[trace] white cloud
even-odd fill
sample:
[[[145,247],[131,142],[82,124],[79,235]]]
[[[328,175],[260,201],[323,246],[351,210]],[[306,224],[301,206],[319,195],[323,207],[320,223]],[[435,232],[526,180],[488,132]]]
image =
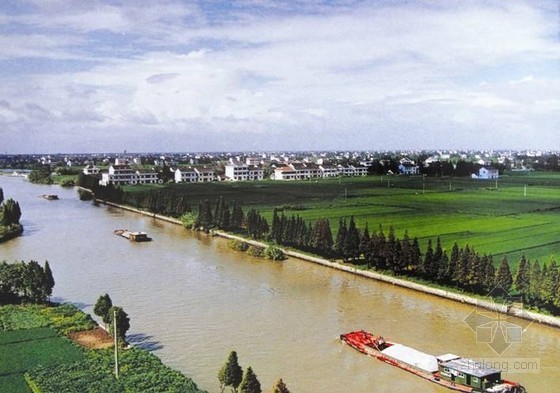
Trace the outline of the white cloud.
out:
[[[68,70],[35,76],[24,73],[3,77],[5,88],[0,97],[12,105],[6,109],[0,105],[0,123],[13,124],[14,112],[32,102],[52,115],[26,109],[17,115],[26,126],[48,129],[79,126],[84,132],[112,127],[121,130],[123,143],[131,139],[123,134],[140,135],[156,128],[173,140],[185,140],[184,135],[206,132],[205,143],[225,145],[231,132],[237,135],[230,143],[278,144],[278,132],[295,147],[318,148],[316,135],[324,135],[320,142],[335,149],[337,142],[362,148],[433,143],[432,147],[445,147],[457,141],[493,132],[503,124],[517,137],[503,140],[518,147],[539,139],[524,137],[529,129],[539,130],[542,136],[551,135],[558,128],[557,97],[560,81],[558,68],[542,66],[525,73],[522,64],[550,64],[560,60],[560,52],[555,37],[558,27],[550,11],[528,1],[488,2],[381,2],[373,7],[369,2],[340,2],[335,9],[320,2],[308,2],[304,12],[297,12],[285,1],[237,1],[231,9],[214,4],[209,10],[194,3],[139,3],[132,6],[107,5],[103,2],[64,9],[65,2],[50,1],[34,13],[0,18],[25,25],[27,30],[0,37],[0,59],[51,58],[96,61],[90,65],[81,62],[80,71]],[[335,136],[343,132],[356,137],[340,141]],[[243,142],[239,137],[249,131],[254,137]],[[449,135],[453,130],[464,132],[465,138]]]

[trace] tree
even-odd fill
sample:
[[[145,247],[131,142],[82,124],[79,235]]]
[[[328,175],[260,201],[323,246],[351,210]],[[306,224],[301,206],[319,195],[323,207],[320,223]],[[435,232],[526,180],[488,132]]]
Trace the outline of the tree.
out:
[[[283,381],[281,380],[283,379],[279,379],[272,388],[271,393],[290,393],[290,392]]]
[[[525,258],[525,256],[523,255],[518,265],[518,268],[515,277],[514,282],[515,288],[524,299],[526,299],[529,293],[531,280],[530,273],[530,265]]]
[[[358,258],[360,252],[359,248],[360,244],[360,235],[358,230],[355,224],[354,218],[355,217],[351,216],[344,244],[345,253],[350,259],[354,259]]]
[[[4,198],[3,190],[0,186],[0,205],[3,202]]]
[[[310,246],[316,250],[316,252],[329,257],[332,253],[333,241],[332,234],[329,221],[326,219],[318,219],[315,223],[313,227],[311,242]]]
[[[218,379],[220,383],[222,393],[227,386],[231,387],[233,392],[236,392],[243,378],[243,370],[239,365],[236,351],[231,351],[226,362],[220,370],[218,374]]]
[[[504,257],[496,273],[496,284],[502,288],[507,291],[511,288],[513,281],[512,275],[510,269],[508,261],[506,257]]]
[[[261,387],[260,383],[257,378],[251,367],[248,367],[239,386],[239,393],[262,393]]]
[[[45,273],[45,284],[44,282],[46,293],[48,298],[52,295],[52,291],[54,287],[55,283],[55,281],[51,270],[48,261],[45,261],[44,271]]]
[[[2,213],[0,219],[0,224],[5,226],[9,226],[13,224],[18,224],[21,216],[21,210],[18,202],[14,201],[14,200],[10,198],[4,202],[2,206]]]
[[[103,321],[106,327],[111,321],[113,317],[109,314],[109,310],[113,307],[112,301],[108,294],[104,294],[99,297],[94,307],[94,314],[102,318]]]
[[[198,214],[196,222],[196,226],[205,230],[211,229],[213,225],[213,218],[210,204],[208,200],[204,200],[199,203],[198,210]]]
[[[126,332],[130,329],[130,320],[127,313],[120,307],[110,307],[109,313],[112,323],[113,331],[113,335],[115,331],[115,325],[116,327],[117,338],[122,341],[125,341],[126,336]]]
[[[339,220],[339,225],[335,245],[335,250],[339,257],[341,257],[346,262],[347,258],[345,246],[347,234],[347,227],[345,219],[341,217]]]

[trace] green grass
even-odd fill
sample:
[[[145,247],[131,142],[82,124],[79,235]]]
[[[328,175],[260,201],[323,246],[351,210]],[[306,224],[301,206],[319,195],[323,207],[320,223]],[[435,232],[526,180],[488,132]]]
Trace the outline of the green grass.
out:
[[[38,365],[49,366],[75,362],[83,359],[84,355],[83,351],[66,339],[59,336],[56,331],[50,328],[30,328],[32,329],[7,331],[0,332],[0,351],[2,355],[0,359],[0,392],[29,392],[22,374]]]
[[[283,208],[286,215],[296,214],[310,221],[320,218],[330,218],[332,230],[336,233],[339,218],[353,215],[359,228],[364,229],[366,222],[371,230],[377,230],[381,224],[387,234],[389,226],[394,227],[397,236],[402,236],[406,230],[411,237],[417,236],[424,247],[428,239],[441,238],[443,247],[450,250],[455,241],[462,247],[468,244],[480,253],[492,254],[496,263],[505,256],[515,265],[524,253],[531,260],[548,261],[560,253],[560,173],[548,172],[527,173],[511,172],[501,177],[497,183],[493,180],[478,180],[467,178],[433,178],[389,176],[375,176],[290,182],[273,181],[199,184],[174,184],[163,186],[127,186],[126,191],[136,191],[152,189],[168,189],[187,194],[192,199],[191,206],[195,207],[201,199],[217,200],[218,195],[231,202],[235,200],[243,206],[245,211],[255,207],[270,221],[274,208]]]

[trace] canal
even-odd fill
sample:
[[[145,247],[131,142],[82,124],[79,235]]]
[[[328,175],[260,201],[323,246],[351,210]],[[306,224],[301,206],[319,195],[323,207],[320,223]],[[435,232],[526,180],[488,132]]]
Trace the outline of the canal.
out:
[[[449,391],[403,371],[366,357],[342,345],[337,338],[340,333],[363,328],[381,334],[387,338],[432,354],[454,353],[468,357],[500,360],[511,366],[504,377],[521,382],[529,392],[556,392],[560,383],[558,356],[560,349],[560,331],[535,324],[529,325],[522,337],[522,342],[513,344],[499,356],[486,343],[477,343],[477,336],[464,321],[474,308],[294,259],[278,262],[265,261],[231,251],[225,240],[187,231],[178,226],[107,206],[96,206],[78,199],[76,190],[31,184],[19,178],[0,176],[0,183],[5,195],[19,201],[23,214],[24,235],[0,245],[0,260],[48,260],[56,280],[54,300],[74,303],[90,314],[99,295],[109,293],[115,305],[122,306],[131,318],[130,341],[151,350],[167,364],[193,378],[200,387],[212,393],[219,392],[217,374],[231,350],[236,350],[242,367],[252,366],[266,393],[278,378],[283,378],[291,392],[307,393],[365,392],[445,392]],[[155,239],[148,243],[132,243],[112,233],[117,228],[146,231]],[[512,370],[515,361],[520,365],[527,359],[539,361],[538,372]],[[60,200],[52,201],[41,198],[41,194],[59,194]]]

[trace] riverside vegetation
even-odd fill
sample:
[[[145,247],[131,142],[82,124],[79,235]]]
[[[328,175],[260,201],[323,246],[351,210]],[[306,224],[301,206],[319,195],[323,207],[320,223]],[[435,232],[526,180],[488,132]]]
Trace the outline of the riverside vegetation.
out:
[[[542,311],[560,315],[560,275],[555,256],[559,243],[556,234],[560,228],[556,215],[560,205],[560,174],[553,172],[512,172],[496,180],[488,181],[465,178],[378,176],[358,179],[346,178],[293,182],[250,182],[195,184],[170,184],[162,186],[95,187],[96,197],[167,215],[181,218],[186,226],[208,230],[216,228],[334,259],[339,259],[359,266],[471,293],[486,295],[496,284],[523,298],[526,303]],[[339,223],[337,228],[331,228],[331,221]]]
[[[19,235],[23,232],[23,227],[20,223],[20,220],[22,212],[18,202],[10,198],[4,201],[3,189],[0,186],[0,243],[10,239]]]
[[[120,351],[119,358],[120,371],[118,380],[113,373],[115,366],[112,348],[87,349],[72,340],[73,334],[93,332],[98,327],[91,317],[70,304],[54,304],[47,302],[55,283],[47,261],[43,268],[36,261],[11,263],[0,263],[0,349],[11,356],[0,356],[0,392],[48,393],[90,391],[101,392],[171,392],[202,393],[191,379],[166,366],[155,356],[146,351],[133,347]],[[128,317],[122,309],[113,307],[108,295],[103,295],[102,307],[96,307],[106,322],[108,315],[116,311],[120,342],[124,345],[124,334],[128,328]]]

